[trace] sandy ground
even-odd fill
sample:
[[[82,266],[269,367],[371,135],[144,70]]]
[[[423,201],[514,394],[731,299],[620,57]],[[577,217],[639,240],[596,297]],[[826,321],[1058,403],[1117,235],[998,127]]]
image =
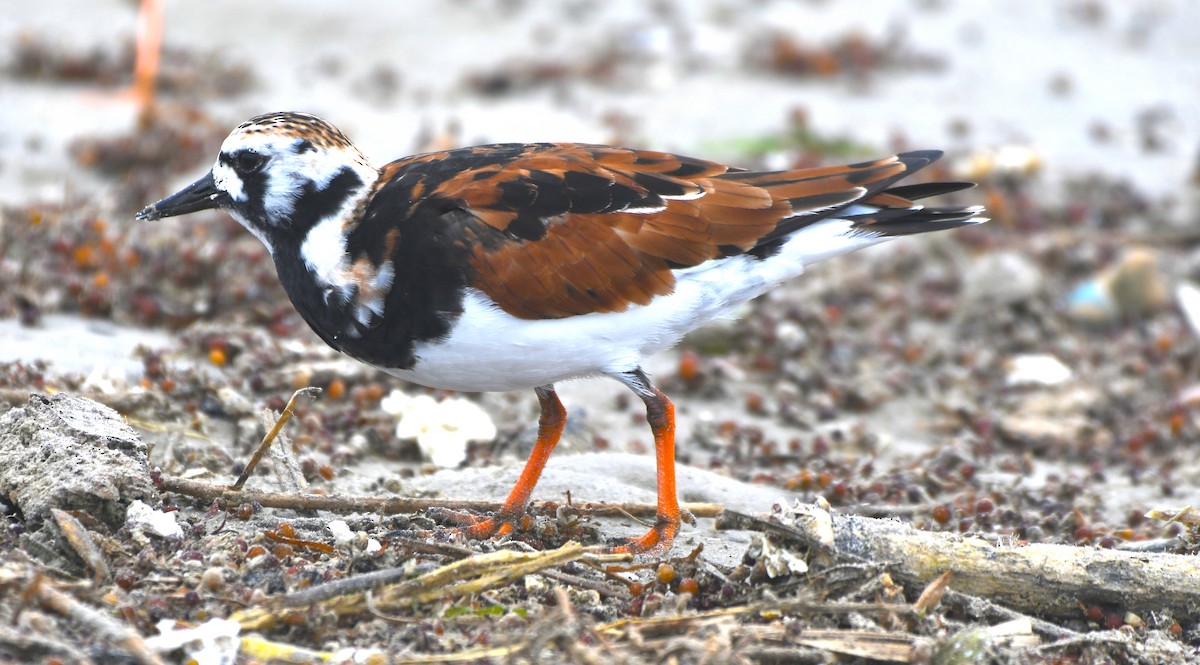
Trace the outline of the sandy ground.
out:
[[[673,150],[750,167],[853,160],[905,148],[945,148],[943,176],[983,182],[958,201],[987,204],[995,220],[985,228],[949,238],[903,240],[824,266],[748,308],[741,322],[718,326],[684,345],[701,360],[690,378],[678,350],[651,359],[647,367],[678,404],[682,497],[754,512],[820,495],[848,513],[898,516],[921,528],[989,538],[1113,548],[1142,541],[1181,551],[1180,527],[1141,519],[1147,510],[1200,504],[1200,457],[1194,452],[1198,337],[1173,300],[1176,287],[1200,280],[1196,233],[1200,150],[1200,6],[1184,0],[971,3],[930,0],[903,2],[357,2],[352,10],[314,1],[241,3],[167,3],[164,75],[177,74],[160,99],[160,113],[199,127],[194,138],[166,135],[157,149],[187,155],[168,166],[103,167],[79,145],[137,134],[138,109],[122,91],[137,12],[128,1],[16,3],[0,15],[0,153],[0,279],[0,414],[35,389],[87,394],[115,404],[153,446],[152,461],[169,473],[231,473],[261,434],[254,412],[279,406],[295,386],[341,383],[346,395],[303,407],[293,427],[313,482],[334,492],[422,494],[487,499],[503,498],[531,441],[537,406],[531,393],[473,396],[497,426],[498,440],[465,448],[463,468],[435,469],[416,447],[396,440],[379,398],[394,389],[421,392],[334,357],[289,312],[254,241],[217,215],[145,229],[131,219],[135,209],[203,174],[227,128],[256,113],[287,109],[315,112],[340,126],[377,164],[424,149],[498,141],[584,141]],[[560,387],[572,423],[537,493],[540,498],[652,501],[654,479],[644,420],[616,382],[590,379]],[[704,542],[698,610],[723,606],[712,579],[732,580],[753,534],[701,521],[681,536],[675,557]],[[1168,633],[1180,652],[1195,658],[1200,628],[1167,612],[1133,622],[1118,603],[1058,623],[1084,633],[1105,628],[1143,646]],[[1014,361],[1049,353],[1067,365],[1067,379],[1012,384]],[[336,640],[422,654],[413,637],[365,630]],[[90,73],[28,68],[30,53],[107,63]],[[78,253],[91,244],[136,248],[140,263],[117,266]],[[1095,279],[1111,313],[1086,314],[1073,289]],[[1088,646],[1055,652],[1085,663],[1137,650]],[[653,616],[642,604],[597,604],[594,617]],[[601,542],[638,531],[628,519],[597,520]],[[917,632],[942,640],[966,619],[949,612],[941,629],[922,624]],[[1154,257],[1148,274],[1129,267],[1128,250],[1137,245]],[[476,629],[453,624],[442,651],[464,646]],[[204,506],[179,501],[192,525],[201,524]],[[36,326],[20,321],[23,300],[39,309]],[[1019,663],[1028,653],[996,649],[995,660]],[[153,615],[200,621],[193,609]],[[261,489],[281,488],[273,474],[257,481]],[[655,591],[670,601],[679,590],[668,583]],[[376,538],[388,524],[363,520]],[[151,632],[146,612],[129,621]]]

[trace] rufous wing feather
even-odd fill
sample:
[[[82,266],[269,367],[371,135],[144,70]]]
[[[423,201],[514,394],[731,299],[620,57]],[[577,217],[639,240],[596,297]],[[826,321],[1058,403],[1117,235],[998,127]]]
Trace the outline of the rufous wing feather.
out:
[[[859,201],[884,210],[914,210],[911,199],[954,190],[959,183],[933,183],[886,190],[890,185],[941,156],[933,151],[909,153],[847,166],[758,173],[733,170],[720,164],[665,153],[575,144],[508,144],[417,156],[398,163],[407,175],[430,202],[464,212],[479,223],[472,233],[480,236],[470,252],[471,283],[513,316],[534,319],[626,310],[631,305],[643,305],[675,288],[672,270],[762,248]],[[462,223],[463,216],[446,216],[447,223]]]

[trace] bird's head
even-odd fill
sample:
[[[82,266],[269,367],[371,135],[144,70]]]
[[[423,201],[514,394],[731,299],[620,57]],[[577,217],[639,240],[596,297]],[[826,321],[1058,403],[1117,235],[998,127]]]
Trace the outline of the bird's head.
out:
[[[263,241],[272,252],[282,242],[303,240],[311,229],[326,218],[349,216],[374,183],[378,173],[356,147],[335,127],[315,116],[293,112],[277,112],[254,117],[238,126],[224,141],[216,162],[209,173],[189,186],[147,207],[137,214],[137,220],[150,221],[215,208],[223,209]]]

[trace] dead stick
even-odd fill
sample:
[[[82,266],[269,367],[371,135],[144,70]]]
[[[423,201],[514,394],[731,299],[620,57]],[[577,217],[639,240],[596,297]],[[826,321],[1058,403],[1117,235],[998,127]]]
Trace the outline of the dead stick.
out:
[[[942,601],[944,605],[955,607],[963,611],[988,619],[1008,621],[1019,619],[1028,620],[1034,631],[1057,640],[1077,637],[1079,633],[1051,622],[998,605],[984,598],[948,589]]]
[[[619,598],[628,599],[630,595],[628,589],[552,569],[546,569],[536,574],[569,586],[593,590],[606,598]],[[389,537],[388,541],[393,545],[417,552],[451,557],[457,559],[472,556],[479,553],[471,549],[445,543],[430,542],[399,537]]]
[[[628,599],[632,597],[627,588],[617,587],[597,580],[593,580],[553,569],[546,569],[536,574],[565,585],[594,591],[604,598]]]
[[[502,550],[455,561],[415,578],[385,585],[371,599],[371,607],[389,610],[444,597],[460,597],[478,593],[586,556],[609,560],[623,556],[597,554],[571,540],[558,549],[527,553]],[[325,609],[341,616],[367,611],[367,595],[363,587],[379,587],[380,574],[364,575],[367,584],[354,583],[334,585],[331,590],[336,594],[327,598],[313,590],[307,590],[276,600],[277,607],[258,607],[234,613],[229,619],[238,621],[244,630],[261,630],[282,620],[278,606],[291,606],[298,600],[307,603],[317,596]]]
[[[742,529],[758,531],[779,536],[819,552],[828,556],[855,563],[863,563],[864,559],[838,550],[807,531],[773,520],[732,510],[725,510],[720,516],[716,526],[718,530],[727,529]]]
[[[1200,563],[1195,556],[1139,553],[1052,544],[997,544],[969,535],[921,531],[901,522],[830,513],[814,506],[799,505],[790,509],[793,526],[835,549],[842,556],[855,556],[866,560],[886,563],[893,576],[923,584],[949,570],[954,572],[953,589],[1042,617],[1079,618],[1082,614],[1081,604],[1110,605],[1141,613],[1169,611],[1174,617],[1192,620],[1200,617]]]
[[[40,635],[27,630],[0,625],[0,652],[8,653],[14,651],[27,654],[41,652],[47,652],[45,662],[53,662],[50,656],[56,653],[63,657],[59,661],[86,663],[94,662],[79,648],[51,635]],[[6,647],[9,651],[2,651]]]
[[[278,597],[274,600],[278,607],[285,608],[308,607],[314,604],[342,596],[365,593],[381,587],[403,581],[410,573],[401,566],[357,575],[335,580]]]
[[[789,614],[816,615],[836,615],[852,613],[884,613],[916,618],[917,614],[910,604],[826,601],[815,599],[802,598],[759,602],[751,604],[722,608],[681,616],[630,617],[615,620],[597,627],[597,633],[616,636],[631,628],[636,628],[643,637],[650,638],[689,633],[698,626],[715,620],[736,619],[758,616],[766,612]]]
[[[305,607],[340,596],[364,593],[402,580],[408,573],[400,567],[361,574],[332,581],[278,597],[276,601],[279,607],[284,608]],[[628,598],[629,594],[626,590],[607,586],[602,583],[551,569],[545,569],[536,574],[573,586],[594,590],[603,596]],[[469,549],[440,543],[434,544],[438,549],[429,553],[443,554],[458,559],[469,557],[478,553]],[[410,542],[405,539],[398,539],[394,542],[403,546]]]
[[[160,490],[178,493],[208,501],[216,499],[235,504],[256,503],[265,507],[304,510],[327,510],[337,512],[357,512],[387,514],[415,513],[434,508],[471,511],[481,513],[498,511],[502,503],[488,500],[459,500],[424,498],[346,496],[262,492],[243,490],[233,490],[225,486],[165,475],[160,477],[158,485]],[[657,513],[655,504],[633,503],[610,504],[606,503],[574,503],[572,507],[591,516],[616,517],[627,513],[641,517],[652,517]],[[698,517],[716,517],[725,509],[721,504],[703,503],[683,503],[680,507]],[[530,504],[530,512],[550,510],[562,504],[558,502],[535,501]]]
[[[88,627],[106,639],[110,640],[130,652],[135,660],[143,665],[165,665],[164,661],[147,646],[141,635],[131,628],[92,608],[79,602],[67,594],[56,589],[45,579],[35,582],[37,588],[34,595],[43,606]]]
[[[761,517],[728,510],[721,515],[717,528],[741,528],[757,530],[776,535],[822,552],[836,559],[862,563],[864,559],[845,550],[839,550],[822,541],[814,530],[806,530]],[[999,605],[979,596],[948,589],[942,601],[986,618],[1008,621],[1016,619],[1028,619],[1036,632],[1059,639],[1074,637],[1077,633],[1053,623]],[[906,576],[901,570],[893,573],[903,581],[916,585],[927,583],[928,579]]]
[[[267,433],[238,478],[229,488],[233,490],[240,490],[274,440],[279,434],[285,424],[293,414],[298,398],[302,395],[308,395],[314,398],[322,392],[320,388],[312,387],[305,387],[295,391],[291,397],[274,425]]]

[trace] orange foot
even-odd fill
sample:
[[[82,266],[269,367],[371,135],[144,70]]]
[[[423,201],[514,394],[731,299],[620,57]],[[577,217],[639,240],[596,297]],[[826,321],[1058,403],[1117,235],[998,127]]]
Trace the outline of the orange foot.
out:
[[[545,465],[560,437],[566,422],[566,412],[552,386],[543,386],[536,389],[541,408],[538,436],[535,446],[519,478],[508,497],[493,517],[483,518],[458,512],[451,512],[450,518],[463,527],[459,532],[470,539],[487,539],[511,534],[525,516],[525,507]]]
[[[451,525],[450,532],[472,540],[481,540],[509,535],[521,527],[521,521],[525,517],[523,513],[513,514],[506,514],[501,511],[490,517],[486,517],[458,510],[442,509],[430,510],[430,516],[437,520]]]
[[[641,537],[631,540],[624,545],[612,547],[607,550],[608,553],[658,556],[665,553],[669,550],[678,531],[680,522],[677,518],[673,520],[660,517],[649,531]]]
[[[467,538],[479,540],[506,536],[512,534],[518,527],[525,515],[506,515],[498,514],[488,518],[473,518],[473,523],[460,530]]]
[[[499,513],[491,517],[482,517],[456,511],[445,517],[456,526],[451,532],[472,540],[481,540],[504,537],[519,531],[529,531],[532,518],[524,514],[506,515]],[[610,554],[660,555],[669,550],[679,530],[680,520],[672,520],[661,516],[647,533],[622,545],[610,547],[603,551]],[[524,519],[530,521],[523,524]]]

